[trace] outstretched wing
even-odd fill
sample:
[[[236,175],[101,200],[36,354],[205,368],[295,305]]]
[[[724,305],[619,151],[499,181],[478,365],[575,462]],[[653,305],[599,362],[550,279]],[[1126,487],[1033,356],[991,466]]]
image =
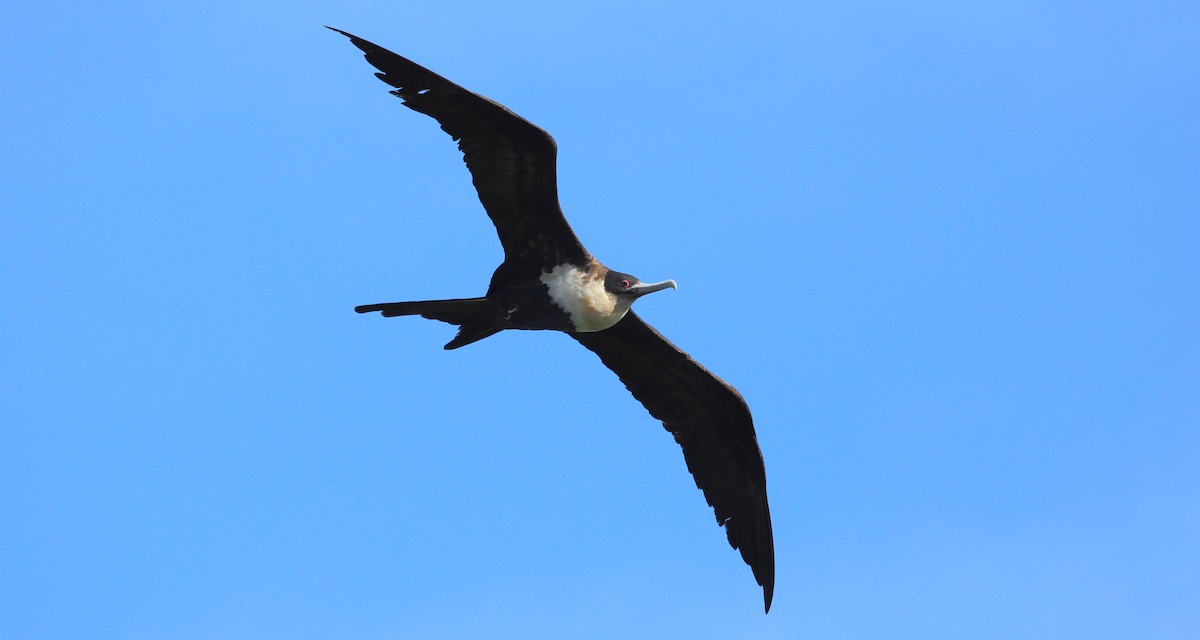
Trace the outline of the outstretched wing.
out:
[[[364,53],[366,60],[379,70],[376,77],[395,88],[391,93],[401,98],[405,106],[432,117],[458,142],[481,202],[495,226],[505,253],[505,263],[537,268],[537,273],[564,262],[584,265],[591,259],[562,214],[557,195],[556,172],[556,144],[549,134],[496,102],[472,92],[388,50],[346,32],[329,28],[348,37]]]
[[[718,524],[724,526],[731,546],[738,549],[764,591],[765,608],[769,610],[773,594],[774,580],[773,538],[766,489],[765,470],[748,406],[736,390],[702,366],[630,311],[620,322],[605,331],[569,334],[585,347],[598,355],[605,365],[614,371],[637,400],[672,433],[682,448],[686,463],[697,484],[714,510]]]

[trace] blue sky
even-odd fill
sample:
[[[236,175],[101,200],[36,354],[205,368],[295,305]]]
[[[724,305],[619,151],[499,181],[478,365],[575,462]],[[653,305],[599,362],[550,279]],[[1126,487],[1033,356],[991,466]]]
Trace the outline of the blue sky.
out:
[[[1200,4],[1180,2],[796,3],[337,3],[69,3],[52,1],[9,6],[3,52],[0,292],[0,636],[15,638],[710,638],[1196,638],[1200,628],[1200,191]],[[779,573],[773,611],[763,617],[760,591],[715,524],[673,441],[590,354],[562,335],[512,331],[448,354],[452,327],[427,321],[356,316],[356,303],[480,295],[502,254],[452,142],[432,122],[391,98],[353,47],[325,23],[366,37],[510,107],[557,137],[561,202],[581,239],[604,263],[647,280],[676,279],[681,288],[639,302],[641,316],[743,392],[752,407],[767,467]]]

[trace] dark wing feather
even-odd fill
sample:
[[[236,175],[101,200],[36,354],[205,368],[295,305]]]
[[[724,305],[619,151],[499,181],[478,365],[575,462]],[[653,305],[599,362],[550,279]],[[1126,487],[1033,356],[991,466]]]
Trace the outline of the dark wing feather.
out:
[[[573,232],[562,213],[558,200],[556,178],[556,143],[549,134],[496,102],[472,92],[392,52],[346,32],[330,28],[348,37],[364,53],[366,60],[380,71],[375,76],[396,89],[391,92],[403,100],[405,106],[432,117],[457,141],[482,204],[495,225],[504,250],[506,263],[544,269],[566,262],[584,265],[591,258]]]
[[[774,563],[773,540],[766,490],[765,470],[748,406],[737,391],[672,344],[630,311],[618,324],[602,332],[569,334],[599,356],[605,365],[615,372],[629,390],[665,427],[682,447],[687,466],[715,513],[718,524],[725,526],[730,545],[738,549],[764,591],[765,607],[769,610],[774,588]]]

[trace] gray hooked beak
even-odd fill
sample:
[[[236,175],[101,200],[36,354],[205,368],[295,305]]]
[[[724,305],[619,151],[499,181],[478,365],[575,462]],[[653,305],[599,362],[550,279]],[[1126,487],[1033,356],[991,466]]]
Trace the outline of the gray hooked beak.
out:
[[[650,293],[669,288],[672,289],[678,289],[675,280],[668,280],[663,282],[653,283],[639,283],[631,287],[628,291],[632,294],[635,299]]]

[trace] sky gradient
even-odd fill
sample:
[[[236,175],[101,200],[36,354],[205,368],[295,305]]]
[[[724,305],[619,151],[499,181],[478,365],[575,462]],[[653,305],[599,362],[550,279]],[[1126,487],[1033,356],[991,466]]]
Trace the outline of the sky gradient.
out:
[[[6,7],[0,172],[0,567],[0,638],[1200,638],[1200,94],[1200,6],[1193,2],[778,3],[610,2],[584,8],[550,2],[326,3],[124,2],[109,6],[51,1]],[[772,612],[692,483],[676,444],[593,356],[562,334],[511,331],[447,354],[453,327],[419,319],[356,316],[355,304],[481,295],[502,253],[453,143],[431,119],[401,107],[351,44],[326,23],[378,43],[503,104],[549,131],[559,142],[560,201],[582,242],[607,265],[650,281],[674,278],[680,287],[639,301],[638,314],[743,393],[752,408],[767,468],[779,576]]]

